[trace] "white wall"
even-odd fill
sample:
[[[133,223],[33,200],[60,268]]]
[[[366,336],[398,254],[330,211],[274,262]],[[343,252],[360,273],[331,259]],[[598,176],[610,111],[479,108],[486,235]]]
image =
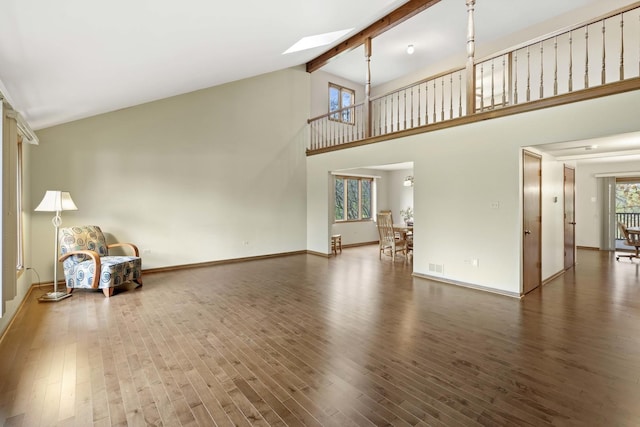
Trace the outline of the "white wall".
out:
[[[138,106],[38,131],[40,146],[32,150],[31,185],[31,205],[35,206],[47,189],[69,190],[79,211],[63,213],[63,225],[98,224],[113,240],[134,242],[142,250],[143,269],[306,250],[306,193],[305,174],[306,120],[309,116],[309,75],[301,67],[277,72]],[[52,236],[51,216],[47,213],[32,213],[33,261],[44,280],[52,280],[51,241]]]
[[[414,208],[413,191],[414,187],[405,187],[404,184],[405,177],[413,175],[413,169],[408,169],[406,170],[391,171],[388,175],[389,184],[388,193],[389,205],[385,208],[392,211],[392,215],[395,223],[402,223],[403,219],[400,211],[409,207]]]
[[[579,161],[576,173],[576,244],[579,246],[597,248],[601,247],[601,225],[602,205],[603,201],[599,196],[596,174],[611,174],[627,172],[636,172],[640,177],[640,162],[636,160],[630,161],[620,160],[602,161]]]
[[[636,114],[640,104],[640,91],[637,91],[503,118],[495,119],[340,151],[311,156],[307,160],[307,237],[309,249],[326,252],[329,231],[327,217],[329,203],[327,177],[329,171],[366,165],[414,161],[414,198],[415,218],[414,273],[434,276],[429,264],[443,265],[442,278],[518,295],[521,290],[521,148],[545,143],[576,140],[640,130]],[[562,262],[558,242],[543,242],[544,274],[554,274]],[[549,180],[544,180],[543,196],[547,197],[559,191],[558,183],[560,166],[545,162],[544,176],[549,169]],[[543,236],[548,236],[560,228],[557,218],[548,223],[543,218]],[[543,211],[548,215],[557,215],[556,208],[544,202]],[[478,268],[470,265],[467,259],[479,259]],[[497,201],[499,209],[491,208]]]
[[[564,270],[564,163],[558,161],[551,156],[543,154],[542,161],[542,190],[541,199],[542,220],[543,224],[542,231],[542,243],[545,249],[542,254],[542,267],[541,274],[543,280],[552,276]]]

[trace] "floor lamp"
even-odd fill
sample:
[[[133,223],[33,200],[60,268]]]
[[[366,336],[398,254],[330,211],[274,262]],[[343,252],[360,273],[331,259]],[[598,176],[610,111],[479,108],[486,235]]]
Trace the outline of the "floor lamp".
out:
[[[40,301],[49,302],[55,302],[71,296],[71,294],[63,291],[58,292],[57,287],[57,276],[58,254],[59,243],[58,238],[59,227],[62,221],[60,215],[61,211],[70,210],[78,210],[72,199],[69,192],[61,191],[55,191],[47,190],[41,202],[34,211],[55,212],[52,222],[55,229],[54,238],[54,274],[53,278],[54,290],[46,294],[39,298]]]

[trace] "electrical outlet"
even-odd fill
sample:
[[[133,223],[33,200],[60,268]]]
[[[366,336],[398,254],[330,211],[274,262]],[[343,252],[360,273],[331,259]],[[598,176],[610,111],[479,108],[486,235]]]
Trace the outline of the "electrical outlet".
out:
[[[428,268],[430,272],[435,273],[443,274],[443,272],[444,268],[442,264],[439,264],[429,263]]]

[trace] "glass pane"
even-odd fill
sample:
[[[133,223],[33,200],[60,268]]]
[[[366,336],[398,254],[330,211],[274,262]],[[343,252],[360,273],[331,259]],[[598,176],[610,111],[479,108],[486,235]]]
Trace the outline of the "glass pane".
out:
[[[371,206],[372,202],[371,201],[372,181],[368,180],[361,181],[362,190],[361,199],[361,203],[362,219],[371,219]]]
[[[336,178],[335,183],[335,220],[339,221],[340,220],[344,220],[344,178]]]
[[[616,183],[616,213],[640,213],[640,183]]]
[[[352,109],[347,109],[349,110],[344,110],[342,113],[342,121],[346,123],[351,123],[351,119]]]
[[[353,96],[351,92],[345,90],[345,91],[342,92],[342,108],[348,107],[352,105],[353,105]],[[342,112],[342,121],[346,123],[351,123],[352,112],[351,108]]]
[[[347,107],[353,105],[353,96],[351,92],[347,91],[343,91],[342,94],[342,107]]]
[[[359,181],[355,179],[347,179],[347,220],[355,220],[359,219],[359,185]]]
[[[340,109],[340,89],[333,87],[329,87],[329,112],[331,112]],[[338,120],[340,115],[336,114],[329,117],[336,120]]]

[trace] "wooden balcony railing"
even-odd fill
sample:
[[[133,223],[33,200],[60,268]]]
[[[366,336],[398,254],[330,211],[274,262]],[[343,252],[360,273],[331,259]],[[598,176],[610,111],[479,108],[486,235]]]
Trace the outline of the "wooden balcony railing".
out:
[[[468,66],[436,75],[369,100],[368,105],[360,104],[340,111],[348,110],[352,121],[346,124],[332,119],[336,112],[309,119],[311,134],[308,152],[320,152],[372,137],[377,138],[394,135],[411,129],[422,128],[427,131],[435,124],[494,110],[565,96],[575,93],[570,102],[581,100],[580,94],[597,87],[611,85],[613,92],[640,88],[640,85],[614,85],[621,82],[640,78],[640,2],[582,24],[561,30],[479,60],[475,60],[471,77],[475,82],[475,94],[467,93]],[[476,106],[470,112],[466,105]]]
[[[624,224],[628,227],[640,227],[640,213],[616,213],[616,222]],[[616,227],[615,239],[624,239],[618,227]]]
[[[527,43],[496,54],[488,58],[476,61],[477,87],[476,108],[480,111],[498,106],[515,105],[569,93],[609,83],[621,81],[627,78],[640,76],[639,68],[640,58],[640,7],[636,4],[628,8],[615,11],[586,23],[558,31]]]
[[[451,119],[462,116],[466,108],[463,104],[463,100],[466,99],[464,84],[464,69],[458,69],[428,78],[384,95],[376,97],[371,99],[371,136],[378,136]]]
[[[360,140],[366,138],[365,127],[367,122],[364,118],[364,104],[360,103],[350,107],[348,107],[325,114],[308,121],[311,129],[309,150],[317,150]]]

